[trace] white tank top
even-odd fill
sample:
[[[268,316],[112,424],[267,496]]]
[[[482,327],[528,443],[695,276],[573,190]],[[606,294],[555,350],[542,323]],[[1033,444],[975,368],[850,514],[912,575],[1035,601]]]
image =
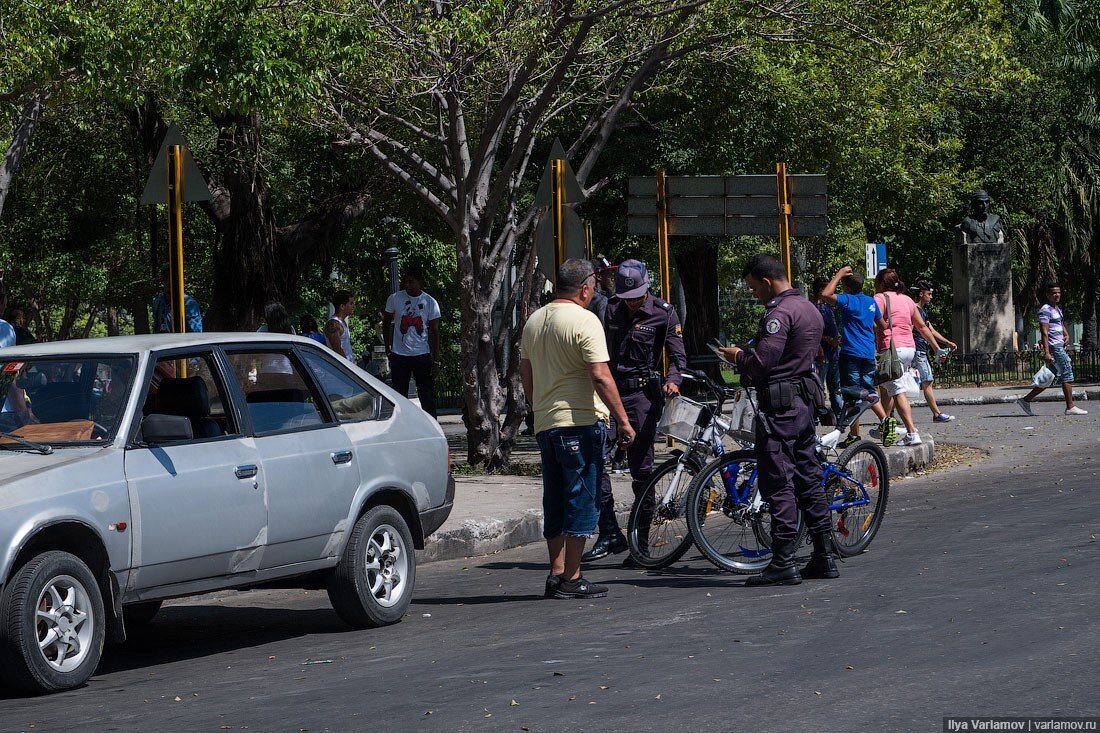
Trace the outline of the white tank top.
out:
[[[334,316],[331,320],[335,321],[342,326],[342,332],[340,342],[341,348],[346,359],[354,363],[355,362],[350,335],[350,329],[346,320]]]

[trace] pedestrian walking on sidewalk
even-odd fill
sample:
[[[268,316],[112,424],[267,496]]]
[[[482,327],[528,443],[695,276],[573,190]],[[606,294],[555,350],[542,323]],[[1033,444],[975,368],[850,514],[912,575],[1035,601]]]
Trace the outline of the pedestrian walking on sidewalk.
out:
[[[840,311],[842,324],[841,346],[839,363],[841,388],[859,388],[873,393],[875,389],[874,380],[876,366],[875,329],[879,324],[885,327],[881,312],[874,299],[863,293],[864,277],[850,266],[845,266],[839,270],[821,292],[821,302],[836,305]],[[880,421],[884,445],[890,446],[895,438],[896,420],[888,415],[877,401],[871,408]],[[846,447],[860,440],[860,427],[857,420],[851,425],[849,437],[841,445]],[[843,292],[837,293],[838,286]]]
[[[608,364],[609,356],[604,330],[596,316],[587,309],[595,287],[595,273],[590,262],[571,258],[558,268],[555,298],[530,316],[522,333],[520,372],[525,395],[534,409],[536,438],[542,459],[544,530],[550,561],[550,573],[546,581],[545,596],[557,598],[596,598],[605,596],[608,588],[590,583],[581,573],[581,562],[586,540],[594,534],[598,523],[600,480],[604,467],[604,433],[609,415],[616,420],[620,444],[630,446],[635,434],[624,409]]]
[[[760,321],[754,353],[735,346],[722,349],[726,358],[735,363],[741,376],[756,388],[759,407],[755,443],[760,492],[771,508],[771,561],[762,574],[748,578],[746,586],[795,585],[806,579],[837,578],[839,574],[833,557],[831,516],[822,482],[822,467],[816,451],[815,409],[825,405],[819,382],[813,374],[812,365],[821,341],[824,323],[816,307],[788,282],[785,268],[774,256],[759,254],[750,258],[742,273],[747,286],[766,309]],[[800,512],[805,518],[814,544],[810,562],[800,572],[794,561],[798,544]]]
[[[875,301],[886,320],[885,328],[877,328],[878,349],[883,350],[893,345],[902,364],[903,370],[901,378],[879,385],[883,408],[890,415],[896,407],[907,432],[898,443],[904,446],[919,445],[922,441],[913,420],[911,407],[907,397],[908,373],[916,353],[915,333],[919,333],[930,343],[935,343],[935,338],[923,320],[915,302],[905,291],[905,286],[895,269],[884,269],[877,274],[875,280]]]
[[[1046,303],[1040,308],[1038,316],[1041,334],[1040,347],[1043,352],[1045,360],[1062,382],[1062,388],[1066,406],[1065,415],[1086,415],[1087,411],[1075,406],[1073,396],[1072,385],[1074,378],[1072,363],[1066,349],[1067,341],[1064,325],[1064,314],[1060,307],[1061,291],[1058,282],[1050,281],[1044,285]],[[1035,387],[1022,399],[1018,400],[1018,404],[1027,415],[1034,415],[1031,404],[1034,399],[1047,388]]]
[[[933,422],[939,423],[954,421],[955,417],[941,411],[936,401],[933,388],[934,378],[931,362],[938,352],[941,346],[954,352],[958,346],[938,332],[931,323],[926,309],[933,299],[933,286],[930,281],[921,279],[917,282],[915,289],[918,295],[917,302],[918,310],[928,329],[935,338],[935,342],[929,343],[920,332],[914,333],[915,351],[913,365],[918,371],[920,382],[920,388],[933,415]]]
[[[611,370],[628,417],[637,433],[635,441],[625,455],[630,472],[635,504],[639,504],[639,532],[644,545],[656,506],[654,490],[650,484],[653,468],[656,431],[666,399],[678,395],[686,360],[680,321],[672,305],[649,293],[649,278],[644,264],[637,260],[626,260],[619,265],[616,275],[616,296],[609,301],[605,318]],[[606,476],[601,493],[599,538],[583,559],[587,562],[627,550],[627,544],[614,513],[614,501],[610,481]],[[668,355],[668,375],[662,375],[662,360]],[[623,566],[636,567],[634,557],[628,555]]]

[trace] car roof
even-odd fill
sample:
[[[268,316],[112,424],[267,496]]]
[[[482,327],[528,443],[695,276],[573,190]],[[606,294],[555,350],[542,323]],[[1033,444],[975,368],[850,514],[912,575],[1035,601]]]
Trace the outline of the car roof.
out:
[[[319,345],[313,339],[281,333],[250,332],[203,333],[135,335],[47,342],[0,349],[0,358],[6,359],[51,356],[138,353],[182,347],[195,347],[207,345],[244,345],[291,341],[297,343]]]

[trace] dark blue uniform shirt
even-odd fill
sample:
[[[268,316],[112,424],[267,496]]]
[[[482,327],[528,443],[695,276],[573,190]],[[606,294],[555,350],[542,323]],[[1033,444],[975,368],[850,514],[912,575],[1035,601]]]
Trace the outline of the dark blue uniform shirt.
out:
[[[812,303],[798,290],[791,287],[767,303],[765,313],[761,320],[754,353],[740,352],[737,356],[737,365],[740,373],[759,386],[773,382],[782,381],[811,374],[812,365],[820,344],[824,328],[823,318],[816,305]]]
[[[677,314],[670,304],[650,294],[639,310],[632,314],[626,304],[618,298],[611,299],[607,306],[605,324],[607,330],[611,372],[617,381],[626,378],[643,378],[662,371],[662,344],[669,357],[669,369],[667,382],[679,385],[682,381],[682,373],[687,367],[681,327]]]

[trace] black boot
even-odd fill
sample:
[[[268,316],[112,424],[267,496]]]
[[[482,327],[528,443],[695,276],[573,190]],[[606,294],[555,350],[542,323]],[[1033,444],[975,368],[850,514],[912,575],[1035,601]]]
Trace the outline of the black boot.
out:
[[[590,562],[604,558],[611,554],[618,554],[628,550],[625,537],[620,533],[599,536],[591,549],[582,555],[582,562]]]
[[[779,542],[773,539],[772,550],[772,558],[769,564],[760,575],[750,576],[746,581],[746,586],[751,587],[781,585],[793,585],[800,584],[802,580],[801,576],[795,564],[796,541],[790,541]]]
[[[813,550],[809,561],[800,573],[803,579],[833,579],[839,577],[839,572],[834,559],[835,557],[831,532],[812,534]]]

